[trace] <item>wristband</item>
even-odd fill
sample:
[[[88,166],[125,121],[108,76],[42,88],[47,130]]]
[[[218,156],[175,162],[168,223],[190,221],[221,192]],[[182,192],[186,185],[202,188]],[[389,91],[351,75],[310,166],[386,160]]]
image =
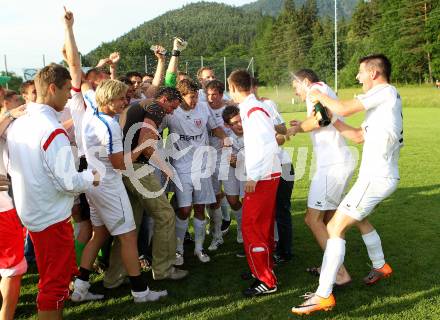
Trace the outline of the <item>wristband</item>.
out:
[[[179,50],[172,50],[172,56],[176,56],[176,57],[180,56],[181,51]]]

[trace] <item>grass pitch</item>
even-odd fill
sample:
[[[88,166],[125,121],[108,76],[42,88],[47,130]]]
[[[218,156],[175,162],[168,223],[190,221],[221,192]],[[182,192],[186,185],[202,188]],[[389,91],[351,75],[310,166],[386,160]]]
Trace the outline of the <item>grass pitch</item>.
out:
[[[439,161],[440,157],[440,91],[427,87],[404,87],[399,90],[403,98],[404,130],[405,147],[401,151],[400,169],[401,181],[397,190],[392,196],[378,206],[370,218],[381,236],[386,259],[394,269],[394,275],[372,287],[363,286],[362,279],[370,270],[368,255],[358,231],[354,229],[347,233],[347,247],[345,264],[352,276],[353,282],[349,287],[335,292],[337,305],[331,312],[312,315],[313,319],[440,319],[440,203],[439,199],[440,189]],[[322,259],[322,253],[303,221],[310,176],[311,152],[309,135],[303,134],[293,138],[286,144],[293,153],[293,162],[299,166],[298,151],[301,147],[308,149],[304,173],[298,172],[292,199],[294,234],[293,244],[294,260],[277,268],[276,273],[279,280],[279,291],[274,294],[254,299],[245,299],[240,292],[249,284],[239,278],[240,272],[246,270],[246,260],[234,257],[239,247],[235,242],[235,224],[225,239],[227,243],[217,252],[211,255],[211,263],[201,265],[192,254],[193,248],[186,248],[185,266],[190,272],[190,277],[180,282],[165,281],[155,282],[149,276],[151,289],[168,289],[169,297],[160,302],[136,305],[132,302],[129,285],[113,290],[103,290],[101,276],[94,277],[92,289],[107,295],[104,301],[79,304],[66,303],[65,319],[214,319],[219,320],[242,319],[288,319],[290,307],[302,301],[300,295],[316,289],[318,279],[304,272],[307,267],[319,265]],[[20,319],[34,318],[36,310],[35,302],[38,276],[34,267],[25,275],[16,317]],[[282,114],[286,120],[305,118],[304,106],[300,104],[291,105],[292,93],[290,89],[279,89],[278,97],[275,90],[262,88],[261,94],[275,99],[284,113],[294,109],[300,112]],[[339,92],[341,98],[349,98],[361,91],[357,89],[346,89]],[[352,125],[359,125],[363,118],[363,114],[347,119]],[[211,240],[208,235],[205,245]],[[361,146],[354,146],[360,150]]]

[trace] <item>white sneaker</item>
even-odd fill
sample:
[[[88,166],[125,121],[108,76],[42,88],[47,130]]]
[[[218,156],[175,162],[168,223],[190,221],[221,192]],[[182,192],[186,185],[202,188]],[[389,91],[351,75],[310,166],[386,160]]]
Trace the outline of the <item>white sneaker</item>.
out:
[[[236,237],[237,243],[241,244],[243,243],[243,239],[241,230],[237,230],[237,239]]]
[[[183,251],[182,253],[178,251],[176,251],[176,256],[175,260],[174,265],[179,266],[183,265],[184,263]]]
[[[209,262],[210,261],[210,257],[203,251],[205,250],[199,250],[201,251],[196,250],[198,251],[194,251],[194,255],[197,256],[200,261],[200,262],[205,263]]]
[[[90,283],[89,282],[78,279],[76,279],[74,283],[74,290],[71,296],[71,300],[74,302],[78,302],[96,300],[100,300],[104,298],[104,295],[96,294],[91,293],[88,291],[90,287]]]
[[[146,290],[142,292],[135,292],[131,291],[133,298],[135,303],[140,303],[157,301],[158,300],[162,297],[166,297],[168,293],[167,292],[166,290],[160,291],[155,291],[149,290],[149,288]]]
[[[215,251],[219,249],[219,248],[224,242],[222,238],[213,238],[211,243],[209,247],[208,248],[209,251]]]

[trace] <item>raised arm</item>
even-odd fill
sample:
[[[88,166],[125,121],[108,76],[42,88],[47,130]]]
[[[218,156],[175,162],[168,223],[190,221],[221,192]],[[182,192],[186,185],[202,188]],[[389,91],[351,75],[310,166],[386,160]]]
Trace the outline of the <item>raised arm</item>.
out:
[[[119,52],[112,52],[109,57],[110,65],[109,70],[110,68],[110,77],[112,80],[116,80],[117,78],[117,66],[120,59],[120,55]]]
[[[67,62],[72,80],[72,87],[76,88],[80,88],[81,85],[82,73],[79,52],[76,43],[73,30],[73,26],[74,20],[73,13],[69,11],[64,7],[65,13],[63,18],[65,29],[65,43],[64,45],[66,62]]]
[[[176,85],[179,58],[181,51],[182,51],[186,48],[187,44],[187,43],[180,38],[175,38],[173,43],[173,47],[172,56],[169,63],[166,73],[165,82],[165,86],[174,88]]]
[[[155,55],[158,61],[158,62],[155,74],[153,80],[151,84],[147,89],[146,92],[146,96],[149,97],[154,97],[160,86],[162,85],[164,76],[165,64],[165,55],[159,52],[163,52],[164,48],[160,46],[156,46]]]
[[[320,102],[334,113],[335,113],[341,116],[349,116],[358,112],[366,110],[362,104],[358,99],[346,100],[342,100],[334,99],[323,93],[317,90],[312,90],[308,95],[311,101],[315,103],[319,101]]]

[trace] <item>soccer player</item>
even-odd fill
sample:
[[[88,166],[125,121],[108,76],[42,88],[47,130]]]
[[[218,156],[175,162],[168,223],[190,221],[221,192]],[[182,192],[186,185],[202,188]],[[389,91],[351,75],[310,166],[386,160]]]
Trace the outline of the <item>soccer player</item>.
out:
[[[35,102],[36,100],[36,90],[35,85],[33,80],[29,80],[24,82],[23,83],[20,87],[20,93],[23,98],[25,101],[25,103]]]
[[[261,102],[251,93],[252,87],[251,75],[246,70],[238,70],[231,73],[228,80],[231,95],[236,103],[239,103],[240,113],[244,133],[245,161],[247,180],[245,187],[245,195],[243,204],[242,229],[245,251],[249,267],[255,279],[254,283],[242,293],[246,296],[251,297],[275,292],[277,288],[277,280],[273,271],[273,263],[275,206],[276,194],[281,170],[278,155],[279,150],[275,135],[274,125],[265,105]]]
[[[175,168],[183,188],[177,186],[175,191],[179,208],[176,219],[176,236],[177,240],[176,265],[183,265],[183,245],[184,237],[188,227],[188,220],[192,209],[194,209],[195,254],[201,262],[205,263],[211,260],[203,249],[206,228],[205,213],[205,205],[216,202],[210,175],[214,171],[216,158],[215,151],[208,144],[208,130],[223,141],[225,145],[230,145],[226,135],[221,127],[219,127],[206,104],[198,102],[198,85],[191,80],[183,80],[178,83],[176,88],[180,93],[183,99],[179,108],[174,111],[173,115],[167,115],[164,119],[163,127],[168,127],[172,141],[178,151],[172,156],[172,164]]]
[[[70,145],[64,130],[58,122],[57,113],[62,111],[70,95],[71,79],[68,70],[59,65],[52,64],[40,70],[34,79],[37,92],[37,102],[27,105],[27,114],[16,120],[8,131],[9,167],[17,212],[23,224],[29,231],[34,245],[37,265],[40,276],[37,303],[39,319],[62,319],[63,302],[68,296],[68,286],[76,269],[72,227],[70,219],[74,196],[99,183],[99,174],[94,171],[76,172]],[[72,35],[73,13],[65,12],[64,21],[66,38]]]
[[[75,164],[81,172],[87,169],[87,163],[83,146],[82,131],[82,125],[85,114],[88,107],[85,103],[81,90],[82,74],[79,51],[77,47],[73,30],[66,38],[62,53],[69,68],[69,72],[71,76],[71,97],[68,101],[60,117],[60,120],[65,128],[72,146],[76,147],[74,154],[76,160]],[[80,264],[82,253],[86,244],[92,236],[92,228],[90,220],[90,209],[84,192],[75,197],[74,205],[72,209],[72,216],[75,222],[74,226],[75,234],[75,244],[76,260],[78,265]],[[94,113],[90,109],[88,113]]]
[[[199,103],[200,102],[206,103],[207,101],[206,93],[205,92],[205,88],[208,82],[209,82],[216,79],[214,72],[214,70],[209,67],[201,67],[197,72],[197,80],[198,80],[201,87],[198,92]]]
[[[216,202],[209,205],[207,209],[213,224],[213,238],[208,250],[213,251],[217,250],[222,243],[223,245],[222,228],[222,212],[220,206],[221,202],[224,197],[221,180],[225,180],[227,177],[227,171],[229,171],[229,165],[226,166],[226,170],[221,170],[221,162],[226,163],[222,160],[226,153],[223,153],[223,142],[210,132],[209,137],[209,145],[215,148],[217,155],[215,170],[212,176],[211,175],[212,184],[216,198]],[[207,101],[215,120],[218,124],[225,132],[229,137],[230,130],[224,126],[224,122],[222,116],[223,111],[225,108],[225,104],[223,100],[224,87],[223,83],[217,80],[212,80],[205,85],[205,90]]]
[[[145,99],[145,97],[142,91],[142,84],[143,86],[142,75],[138,72],[134,71],[132,72],[128,72],[126,75],[126,77],[128,77],[132,83],[134,87],[135,92],[134,97],[134,99]]]
[[[292,235],[291,200],[294,184],[294,171],[291,158],[287,152],[281,147],[285,142],[285,135],[287,131],[284,119],[278,111],[278,108],[275,102],[266,98],[258,96],[258,79],[252,78],[253,92],[258,99],[266,105],[273,120],[277,142],[279,146],[279,151],[278,155],[280,160],[282,171],[276,197],[276,221],[275,236],[278,237],[276,244],[276,248],[274,256],[274,263],[278,264],[290,261],[292,257]]]
[[[347,101],[337,100],[315,89],[309,93],[312,102],[320,102],[335,114],[346,116],[365,111],[365,120],[360,128],[354,128],[333,117],[334,127],[345,137],[357,143],[364,143],[362,158],[358,179],[341,203],[327,226],[329,237],[326,244],[320,275],[319,286],[315,293],[306,296],[306,301],[302,304],[291,309],[293,314],[307,314],[320,310],[328,310],[335,306],[336,302],[332,292],[338,270],[343,264],[345,253],[345,232],[355,224],[360,230],[370,258],[374,267],[364,281],[368,286],[384,278],[389,277],[392,273],[391,267],[385,260],[380,238],[378,234],[367,218],[378,204],[393,193],[396,189],[399,181],[398,162],[400,152],[403,142],[403,123],[401,97],[394,86],[390,85],[391,64],[387,57],[381,54],[361,57],[357,80],[361,83],[364,94]]]
[[[294,126],[288,129],[288,136],[301,132],[309,132],[311,137],[316,161],[316,171],[312,179],[309,191],[305,221],[312,232],[322,250],[324,250],[328,239],[326,224],[331,218],[341,201],[353,173],[355,162],[343,136],[332,124],[326,127],[319,127],[315,117],[314,104],[308,95],[311,90],[317,90],[337,99],[336,95],[328,85],[320,81],[316,73],[309,69],[301,69],[295,73],[293,83],[297,95],[301,100],[306,102],[307,110],[307,119],[301,122],[294,120],[290,123]],[[352,279],[343,265],[338,273],[336,285],[344,285],[350,283]],[[315,275],[319,275],[320,267],[311,267],[306,270]],[[343,118],[339,117],[339,121],[343,122]]]
[[[124,155],[122,141],[122,131],[114,116],[122,111],[126,104],[126,94],[127,86],[118,80],[108,80],[101,83],[96,90],[96,101],[98,105],[98,112],[83,125],[83,137],[85,141],[86,158],[89,166],[102,170],[103,176],[100,186],[94,190],[90,190],[86,192],[90,205],[90,213],[93,229],[92,237],[85,247],[81,261],[80,274],[74,283],[73,301],[80,301],[102,299],[103,295],[94,295],[88,291],[90,286],[89,279],[93,263],[99,250],[110,235],[118,237],[121,243],[121,251],[122,259],[128,274],[131,285],[133,298],[135,302],[155,301],[168,294],[165,290],[157,292],[149,290],[145,278],[141,275],[137,247],[137,238],[132,209],[120,173],[115,170],[125,170],[124,156],[129,156],[133,161],[139,156],[141,152],[131,152],[127,155]]]
[[[226,179],[222,181],[227,200],[232,210],[234,211],[237,225],[237,234],[236,239],[239,244],[243,243],[242,228],[242,202],[241,200],[244,196],[245,171],[244,168],[244,152],[243,129],[240,114],[240,109],[236,106],[228,106],[224,108],[222,115],[225,127],[229,128],[230,132],[229,134],[232,144],[232,148],[229,161],[230,167],[228,171],[228,175]],[[244,253],[240,252],[236,255],[244,258]]]

